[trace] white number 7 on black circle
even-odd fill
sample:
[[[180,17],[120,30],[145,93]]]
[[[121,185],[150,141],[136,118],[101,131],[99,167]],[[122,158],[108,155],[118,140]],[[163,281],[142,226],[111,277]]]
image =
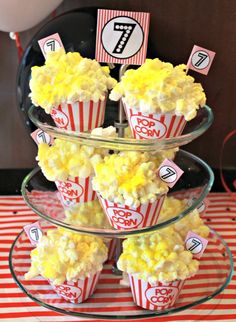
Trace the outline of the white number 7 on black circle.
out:
[[[136,24],[134,23],[121,23],[115,22],[114,25],[114,31],[122,31],[121,37],[119,39],[112,53],[120,54],[123,53],[124,50],[136,26]]]

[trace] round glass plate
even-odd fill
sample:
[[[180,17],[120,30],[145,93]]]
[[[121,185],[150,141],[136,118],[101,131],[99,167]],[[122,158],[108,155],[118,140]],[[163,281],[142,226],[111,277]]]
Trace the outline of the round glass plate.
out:
[[[185,151],[181,150],[176,155],[174,161],[184,172],[180,179],[173,188],[169,190],[168,196],[172,196],[181,200],[185,200],[182,212],[168,217],[169,218],[164,217],[160,214],[157,224],[149,227],[134,229],[130,229],[116,230],[112,228],[108,228],[105,224],[99,227],[92,223],[84,225],[82,223],[68,222],[64,209],[58,197],[56,186],[53,182],[49,182],[44,176],[39,168],[35,168],[24,180],[22,184],[22,194],[26,202],[39,216],[56,225],[71,229],[83,233],[90,233],[110,237],[116,237],[121,238],[141,233],[155,231],[179,220],[198,207],[199,207],[206,196],[209,192],[213,183],[214,177],[213,173],[207,164],[197,157]]]
[[[97,287],[94,294],[90,298],[84,302],[79,304],[74,304],[67,302],[56,294],[47,280],[39,276],[27,282],[24,278],[24,274],[29,270],[30,264],[30,252],[33,248],[24,231],[19,234],[11,248],[9,259],[11,272],[17,284],[32,300],[49,309],[66,314],[91,318],[117,319],[118,318],[123,319],[130,318],[134,319],[157,316],[176,313],[209,300],[224,290],[230,281],[232,276],[233,268],[233,261],[231,253],[225,241],[213,230],[211,230],[207,247],[200,261],[200,269],[196,275],[186,281],[178,299],[173,307],[160,311],[154,311],[142,309],[134,304],[129,285],[125,286],[120,284],[121,276],[112,275],[112,262],[106,263],[99,279]],[[48,228],[52,228],[49,223],[42,221],[41,224],[44,234]]]
[[[74,141],[86,145],[101,147],[114,150],[130,150],[149,151],[169,149],[187,144],[204,133],[209,128],[213,121],[213,114],[211,109],[207,105],[199,109],[196,117],[187,123],[182,135],[172,138],[144,140],[140,140],[128,138],[112,138],[95,136],[85,132],[81,133],[62,129],[56,127],[54,122],[49,114],[46,114],[44,110],[39,107],[31,106],[28,113],[31,120],[36,126],[49,134],[53,137]],[[110,125],[114,125],[114,122],[108,120],[108,124],[104,124],[107,126]]]

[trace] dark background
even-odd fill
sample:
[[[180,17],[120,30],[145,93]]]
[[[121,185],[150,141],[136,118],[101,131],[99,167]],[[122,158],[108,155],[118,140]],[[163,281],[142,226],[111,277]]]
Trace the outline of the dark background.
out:
[[[216,52],[215,58],[209,73],[205,76],[192,71],[188,72],[198,81],[202,83],[207,95],[207,103],[213,110],[215,118],[213,125],[204,135],[184,148],[204,159],[212,167],[219,168],[219,152],[224,138],[228,132],[236,128],[236,110],[235,106],[236,98],[235,74],[236,58],[236,40],[235,36],[236,18],[236,0],[148,0],[144,1],[138,0],[118,0],[114,1],[98,0],[65,0],[57,10],[56,15],[75,8],[94,6],[106,8],[151,12],[151,18],[149,42],[151,43],[155,56],[175,64],[186,63],[194,44],[201,46]],[[14,41],[9,38],[9,34],[0,32],[0,41],[1,45],[0,56],[0,122],[0,169],[15,169],[32,168],[36,164],[35,157],[37,150],[26,129],[19,114],[16,102],[15,89],[15,84],[18,60]],[[225,148],[223,165],[225,169],[232,169],[236,168],[235,138]],[[37,31],[48,21],[53,18],[50,16],[41,23],[32,29],[20,33],[22,47],[25,48]]]

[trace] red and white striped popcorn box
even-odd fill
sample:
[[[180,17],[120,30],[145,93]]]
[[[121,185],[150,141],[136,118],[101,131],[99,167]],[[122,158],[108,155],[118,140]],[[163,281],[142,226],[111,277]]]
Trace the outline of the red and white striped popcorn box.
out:
[[[103,101],[99,100],[97,103],[92,101],[84,102],[76,102],[71,104],[67,103],[64,103],[52,109],[51,115],[55,123],[58,128],[62,128],[68,130],[82,132],[90,130],[102,126],[104,122],[106,103],[106,99]]]
[[[111,226],[118,230],[127,230],[134,229],[151,226],[156,224],[165,198],[165,195],[160,196],[156,201],[152,203],[148,203],[141,205],[137,208],[133,208],[125,205],[121,205],[117,203],[111,202],[105,199],[103,199],[99,194],[98,196],[101,204],[106,214],[108,219]]]
[[[145,114],[138,111],[135,108],[127,106],[123,101],[124,106],[128,122],[131,128],[133,136],[137,139],[160,139],[174,137],[181,135],[186,123],[184,116],[177,116],[173,114],[169,113],[164,114],[160,113],[154,114]]]
[[[60,194],[62,205],[65,207],[69,207],[76,203],[82,203],[92,201],[98,198],[95,191],[93,190],[92,185],[92,180],[93,176],[90,176],[86,178],[73,177],[75,178],[70,178],[66,181],[61,181],[59,180],[55,181],[55,183]]]
[[[97,283],[99,278],[100,272],[98,272],[89,277],[87,277],[83,280],[81,279],[75,282],[66,282],[60,285],[54,285],[49,281],[52,287],[57,294],[64,299],[69,302],[74,303],[81,303],[83,302],[94,293]]]
[[[177,299],[184,284],[185,280],[178,280],[171,282],[165,283],[157,282],[155,286],[138,278],[135,275],[129,274],[129,279],[132,293],[134,301],[137,305],[145,309],[161,311],[169,308],[173,306]]]

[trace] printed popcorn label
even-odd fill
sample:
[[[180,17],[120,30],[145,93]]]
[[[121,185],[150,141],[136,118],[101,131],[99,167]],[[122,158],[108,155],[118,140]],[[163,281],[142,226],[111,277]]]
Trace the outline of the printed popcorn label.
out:
[[[62,128],[66,128],[69,122],[67,115],[61,111],[60,111],[56,109],[52,109],[51,114],[52,117],[57,127]]]
[[[65,299],[71,301],[73,301],[79,298],[82,294],[82,289],[80,287],[76,287],[68,285],[61,284],[63,285],[58,285],[54,286],[54,290],[58,293],[57,294],[61,296]]]
[[[72,303],[80,303],[84,301],[94,293],[97,283],[99,278],[100,272],[97,272],[97,273],[85,278],[86,279],[79,279],[79,280],[75,282],[71,282],[67,281],[60,285],[53,285],[51,281],[49,281],[49,282],[56,293],[64,299]]]
[[[24,230],[26,233],[30,241],[33,246],[36,246],[39,240],[43,234],[41,227],[39,223],[40,222],[37,222],[24,226]]]
[[[193,255],[193,259],[194,258],[200,259],[203,254],[206,247],[207,247],[208,241],[208,240],[198,235],[191,231],[189,231],[186,237],[185,242],[185,248],[190,251]]]
[[[137,276],[128,273],[132,293],[134,301],[137,305],[149,310],[156,310],[161,311],[173,306],[175,303],[180,293],[180,292],[184,285],[185,280],[178,280],[166,283],[158,282],[154,285],[150,285],[148,282],[138,278]]]
[[[143,221],[143,219],[144,219],[142,214],[136,211],[130,209],[130,210],[112,207],[108,207],[110,208],[107,208],[107,213],[111,221],[116,224],[119,228],[124,229],[135,228],[139,226]]]
[[[125,99],[122,100],[127,118],[133,134],[134,138],[141,139],[155,139],[153,138],[159,139],[164,138],[175,137],[180,136],[186,124],[184,116],[178,116],[169,113],[165,114],[159,113],[149,114],[145,114],[126,104]]]
[[[130,119],[131,122],[135,132],[141,137],[145,139],[154,138],[152,137],[161,138],[165,136],[167,130],[166,125],[159,121],[154,118],[146,117],[148,116],[144,116],[133,115]]]
[[[146,298],[151,304],[156,305],[159,307],[170,306],[174,303],[178,295],[179,291],[177,287],[173,287],[169,286],[165,287],[166,286],[160,287],[155,287],[155,286],[147,289],[145,293]]]
[[[110,224],[116,229],[131,229],[139,227],[147,227],[156,224],[166,195],[161,196],[155,201],[152,203],[141,204],[138,208],[132,208],[125,205],[121,205],[117,203],[111,202],[102,198],[99,194],[98,196],[101,204],[106,214]]]
[[[71,199],[75,199],[80,197],[83,193],[83,188],[80,184],[70,181],[62,182],[64,181],[56,181],[56,184],[58,189],[63,196],[63,197]]]

